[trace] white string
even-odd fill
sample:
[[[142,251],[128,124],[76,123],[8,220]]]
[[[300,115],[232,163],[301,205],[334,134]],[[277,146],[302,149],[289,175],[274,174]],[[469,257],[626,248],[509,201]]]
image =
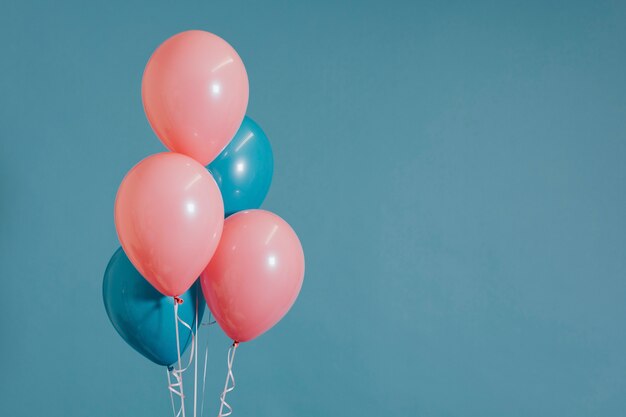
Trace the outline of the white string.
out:
[[[205,352],[204,365],[203,380],[202,391],[202,395],[201,410],[200,417],[204,416],[203,412],[204,406],[205,389],[206,375],[207,366],[208,352],[208,343],[207,341]]]
[[[171,389],[168,389],[170,396],[172,410],[175,417],[177,415],[174,403],[173,393]],[[166,371],[168,380],[168,388],[172,385],[171,381],[170,372],[170,367],[166,367]]]
[[[200,417],[204,416],[203,412],[204,406],[205,391],[206,381],[206,377],[208,358],[208,328],[207,330],[207,336],[205,344],[205,353],[203,369],[202,395],[201,410]],[[206,325],[208,326],[212,324],[211,321],[212,316],[210,310],[209,313],[209,319],[207,324]]]
[[[180,392],[175,392],[180,395],[181,403],[181,409],[178,415],[182,412],[182,417],[185,417],[185,402],[182,373],[182,364],[181,359],[179,330],[178,303],[178,299],[174,300],[175,323],[176,339],[177,345],[178,365],[179,369],[172,371],[177,381],[176,385],[180,387]]]
[[[234,390],[235,386],[235,379],[232,370],[235,355],[238,344],[239,343],[235,341],[229,349],[227,357],[228,371],[223,392],[220,396],[220,400],[221,402],[218,417],[226,417],[232,414],[232,408],[225,400],[228,393]],[[225,414],[223,411],[225,406],[228,410]],[[229,388],[229,381],[232,381],[232,384]]]
[[[193,361],[194,356],[196,339],[191,327],[191,326],[181,319],[178,315],[178,304],[182,301],[175,297],[174,302],[174,310],[178,361],[178,369],[175,368],[170,371],[176,382],[172,383],[169,379],[169,372],[168,375],[168,387],[170,392],[180,397],[181,403],[181,407],[175,417],[179,417],[182,412],[182,417],[185,417],[185,398],[183,386],[183,374],[189,367]],[[192,339],[191,346],[191,350],[188,363],[183,369],[182,364],[180,346],[179,322],[190,331]]]

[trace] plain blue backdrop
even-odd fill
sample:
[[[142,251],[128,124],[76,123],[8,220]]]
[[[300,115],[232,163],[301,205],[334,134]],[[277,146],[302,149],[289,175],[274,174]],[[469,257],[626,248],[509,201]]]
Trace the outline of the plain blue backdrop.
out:
[[[0,7],[0,281],[2,285],[0,414],[4,416],[171,416],[164,371],[128,348],[109,323],[101,299],[102,275],[118,243],[113,222],[113,199],[123,175],[141,158],[164,149],[149,127],[141,107],[140,84],[143,67],[157,44],[181,30],[204,29],[221,35],[238,50],[249,71],[251,96],[248,112],[266,131],[275,152],[275,177],[264,207],[282,215],[300,235],[308,261],[302,294],[288,316],[268,334],[239,348],[235,365],[237,387],[230,397],[236,416],[624,416],[626,403],[626,5],[623,1],[516,2],[326,1],[40,1],[3,0]],[[228,341],[215,326],[209,332],[208,415],[215,415],[225,374]]]

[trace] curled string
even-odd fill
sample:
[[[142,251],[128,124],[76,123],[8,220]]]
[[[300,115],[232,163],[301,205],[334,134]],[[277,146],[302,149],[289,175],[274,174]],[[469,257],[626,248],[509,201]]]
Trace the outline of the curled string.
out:
[[[227,358],[228,370],[226,379],[224,389],[220,397],[221,402],[218,417],[224,417],[228,416],[232,414],[232,407],[225,401],[227,393],[233,391],[235,387],[235,380],[232,369],[233,364],[238,342],[234,341],[231,347],[229,348]],[[232,381],[232,385],[229,386],[229,382]],[[224,414],[224,408],[227,408],[227,410]]]
[[[183,386],[183,374],[189,367],[193,361],[195,348],[195,336],[190,325],[181,319],[178,314],[178,305],[184,302],[179,297],[174,297],[175,302],[174,307],[175,325],[177,346],[178,362],[178,368],[168,368],[168,386],[171,396],[173,394],[179,397],[181,402],[181,407],[174,417],[185,416],[185,398]],[[192,339],[190,356],[187,364],[183,369],[182,365],[180,344],[179,323],[185,327],[190,331]],[[172,383],[170,375],[176,380]]]
[[[174,416],[176,416],[177,415],[174,402],[173,393],[171,389],[168,389],[170,397],[172,409]],[[171,379],[170,372],[173,368],[171,366],[167,366],[169,367],[166,367],[166,371],[168,380],[168,387],[171,387],[172,384]]]
[[[200,417],[203,417],[205,391],[208,356],[208,336],[205,343],[205,350],[203,370],[202,392],[202,396],[201,407]],[[207,326],[215,323],[215,321],[211,322],[211,313],[209,310],[209,318],[208,323],[204,324],[203,322],[202,325],[207,325]]]

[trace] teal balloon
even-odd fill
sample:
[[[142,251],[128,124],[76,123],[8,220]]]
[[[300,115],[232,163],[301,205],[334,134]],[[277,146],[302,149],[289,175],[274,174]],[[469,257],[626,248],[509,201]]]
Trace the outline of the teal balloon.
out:
[[[174,301],[172,297],[165,296],[159,292],[138,272],[120,247],[114,254],[109,262],[104,275],[103,288],[103,300],[109,319],[119,334],[131,347],[156,364],[167,366],[174,364],[178,359],[174,313]],[[198,308],[198,317],[200,322],[205,309],[205,302],[198,280],[182,297],[183,302],[178,309],[179,317],[194,329],[196,308]],[[192,339],[190,331],[179,322],[181,354],[186,350]]]
[[[273,174],[273,156],[270,142],[261,128],[250,118],[246,116],[235,136],[221,153],[207,168],[216,181],[222,194],[225,210],[225,217],[243,210],[259,208],[264,200],[269,190]]]

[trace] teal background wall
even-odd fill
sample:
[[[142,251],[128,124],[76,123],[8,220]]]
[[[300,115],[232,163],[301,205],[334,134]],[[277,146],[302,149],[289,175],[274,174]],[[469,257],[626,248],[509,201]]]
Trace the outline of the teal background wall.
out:
[[[108,322],[101,299],[101,275],[118,244],[113,223],[113,199],[123,175],[141,158],[164,149],[150,129],[141,107],[140,80],[147,58],[159,43],[182,29],[207,29],[227,39],[240,52],[250,75],[251,99],[248,113],[266,130],[275,151],[275,180],[264,207],[282,215],[300,234],[308,260],[302,295],[288,316],[269,333],[239,349],[235,365],[237,388],[230,396],[236,416],[588,416],[624,416],[626,401],[626,3],[618,1],[557,2],[287,1],[3,1],[0,6],[0,277],[2,290],[0,414],[8,416],[170,416],[164,372],[127,347]],[[217,328],[211,328],[206,415],[215,415],[225,374],[228,342]]]

